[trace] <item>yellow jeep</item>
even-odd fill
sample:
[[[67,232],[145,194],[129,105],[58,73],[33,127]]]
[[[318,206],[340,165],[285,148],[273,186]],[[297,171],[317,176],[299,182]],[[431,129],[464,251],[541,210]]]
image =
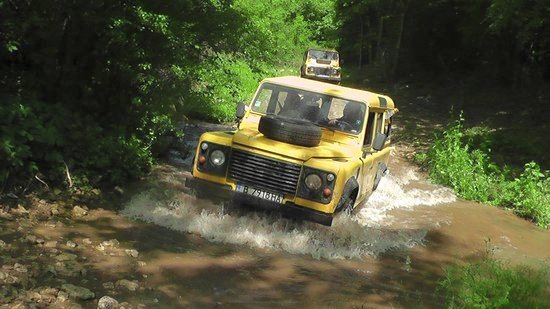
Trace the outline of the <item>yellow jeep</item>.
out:
[[[309,48],[304,54],[303,62],[302,64],[300,73],[301,77],[336,83],[341,83],[341,71],[339,54],[336,50],[316,48]]]
[[[266,79],[262,81],[250,105],[239,104],[237,110],[238,130],[229,132],[208,132],[201,135],[196,151],[190,186],[208,196],[221,195],[252,206],[280,211],[293,218],[305,219],[329,226],[337,212],[351,212],[375,190],[381,177],[385,174],[390,153],[390,139],[392,115],[397,111],[392,100],[387,96],[308,79],[290,76]]]

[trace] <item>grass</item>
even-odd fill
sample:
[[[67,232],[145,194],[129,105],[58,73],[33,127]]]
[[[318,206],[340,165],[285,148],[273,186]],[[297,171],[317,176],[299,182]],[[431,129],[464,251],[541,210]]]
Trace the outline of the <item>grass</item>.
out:
[[[502,168],[496,165],[489,157],[490,147],[490,141],[486,130],[476,128],[468,130],[464,128],[464,120],[461,114],[459,119],[450,123],[441,135],[437,136],[426,155],[416,155],[415,160],[428,164],[430,171],[430,177],[433,181],[453,188],[456,193],[463,198],[513,209],[520,216],[531,219],[544,228],[550,227],[550,171],[542,171],[539,165],[533,161],[525,164],[522,171],[514,173],[508,168]]]
[[[447,308],[550,308],[550,274],[547,267],[541,270],[536,270],[526,266],[511,266],[490,256],[486,257],[474,263],[463,265],[455,265],[446,269],[445,276],[439,283],[439,291],[444,293]]]

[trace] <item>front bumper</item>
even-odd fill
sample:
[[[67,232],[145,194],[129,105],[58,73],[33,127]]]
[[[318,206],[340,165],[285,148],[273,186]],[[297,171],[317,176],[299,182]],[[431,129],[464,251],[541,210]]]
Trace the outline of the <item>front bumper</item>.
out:
[[[287,202],[284,204],[279,204],[275,202],[265,200],[242,193],[233,191],[230,185],[222,185],[192,177],[186,179],[186,186],[195,190],[201,196],[216,200],[217,199],[232,200],[239,204],[250,206],[257,209],[279,212],[284,216],[289,218],[310,221],[327,226],[331,226],[334,214],[320,212],[315,210],[299,206],[291,202]]]
[[[304,77],[315,80],[324,81],[337,82],[341,82],[341,77],[336,77],[321,75],[310,74],[306,74]]]

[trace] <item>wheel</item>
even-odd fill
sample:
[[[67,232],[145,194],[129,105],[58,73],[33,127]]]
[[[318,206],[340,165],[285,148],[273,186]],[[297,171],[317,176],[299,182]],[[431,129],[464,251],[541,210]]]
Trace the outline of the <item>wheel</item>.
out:
[[[355,198],[353,192],[342,197],[337,207],[337,211],[350,217],[353,213],[354,208],[353,207],[355,202]]]
[[[258,130],[266,136],[271,139],[296,145],[310,147],[317,146],[321,140],[322,132],[321,128],[306,120],[295,119],[275,116],[273,115],[266,115],[261,117],[259,124]]]

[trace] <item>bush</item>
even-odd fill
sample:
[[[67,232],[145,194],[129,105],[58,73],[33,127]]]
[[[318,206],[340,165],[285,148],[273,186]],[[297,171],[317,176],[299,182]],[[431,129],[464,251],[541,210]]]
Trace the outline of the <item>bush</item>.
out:
[[[498,176],[498,169],[489,159],[486,153],[480,150],[475,150],[471,151],[468,145],[463,142],[464,134],[464,129],[463,124],[464,120],[461,115],[459,120],[452,122],[443,133],[443,136],[435,140],[428,153],[428,163],[431,167],[430,172],[431,179],[438,183],[449,186],[455,190],[459,195],[467,199],[485,202],[492,202],[498,195],[497,188],[500,180]]]
[[[488,153],[490,149],[490,142],[482,137],[487,135],[485,130],[464,130],[462,114],[459,119],[450,123],[441,136],[437,136],[427,154],[427,159],[421,158],[430,166],[430,178],[436,182],[453,188],[457,194],[466,199],[513,208],[518,215],[532,219],[540,226],[545,228],[550,226],[550,179],[547,172],[543,173],[535,162],[526,163],[523,173],[517,178],[511,181],[510,172],[506,169],[501,169],[490,160]],[[471,149],[473,144],[478,145],[479,149]]]
[[[39,171],[40,167],[48,167],[43,172],[52,177],[56,177],[62,174],[61,166],[65,159],[62,150],[66,143],[65,135],[60,125],[65,122],[67,113],[59,105],[47,106],[35,100],[27,100],[11,97],[0,97],[0,118],[2,122],[0,133],[2,140],[0,144],[0,183],[5,183],[13,175],[23,175],[27,177],[19,182],[25,182]]]
[[[444,279],[439,282],[440,289],[444,292],[447,307],[452,308],[548,308],[550,297],[548,288],[550,284],[550,277],[547,266],[541,272],[525,266],[511,267],[491,257],[486,257],[481,260],[464,266],[453,266],[448,268]]]
[[[257,86],[258,78],[252,71],[248,64],[242,60],[231,54],[218,53],[211,56],[198,66],[196,70],[192,73],[191,88],[191,93],[186,99],[186,104],[183,109],[187,114],[199,118],[221,122],[225,122],[234,120],[236,107],[238,102],[250,100]]]
[[[535,219],[540,226],[545,227],[550,227],[550,177],[541,172],[540,166],[533,162],[525,164],[523,173],[517,178],[512,181],[504,182],[501,189],[502,194],[497,202],[501,205],[513,207],[515,212],[522,216]]]
[[[2,138],[0,145],[0,182],[2,186],[9,184],[9,190],[25,185],[37,175],[49,184],[55,186],[62,185],[66,178],[66,165],[69,169],[72,177],[77,185],[119,184],[128,179],[135,179],[147,171],[154,161],[151,152],[151,147],[161,136],[169,134],[178,136],[170,117],[161,114],[145,115],[138,128],[132,129],[135,133],[127,133],[126,129],[116,123],[105,129],[88,116],[81,115],[60,104],[48,104],[35,100],[10,97],[2,97],[0,105],[0,117],[2,124],[0,131]]]

